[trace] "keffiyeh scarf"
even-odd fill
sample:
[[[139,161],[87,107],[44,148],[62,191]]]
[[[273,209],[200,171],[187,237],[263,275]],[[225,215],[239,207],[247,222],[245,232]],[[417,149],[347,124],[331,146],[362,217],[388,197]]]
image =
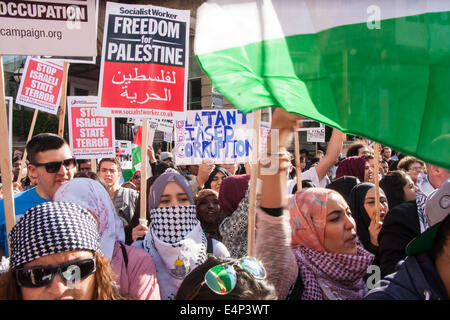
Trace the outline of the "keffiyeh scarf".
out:
[[[146,235],[143,242],[143,249],[152,255],[156,266],[162,299],[170,300],[174,298],[184,278],[194,269],[206,260],[207,241],[202,229],[200,223],[196,217],[196,212],[194,204],[189,206],[162,207],[151,209],[151,222],[149,230]]]
[[[304,284],[304,289],[301,300],[359,300],[363,298],[367,292],[367,287],[362,279],[375,256],[358,245],[357,255],[340,254],[314,250],[310,248],[300,247],[293,249],[294,254],[301,273],[301,277]]]

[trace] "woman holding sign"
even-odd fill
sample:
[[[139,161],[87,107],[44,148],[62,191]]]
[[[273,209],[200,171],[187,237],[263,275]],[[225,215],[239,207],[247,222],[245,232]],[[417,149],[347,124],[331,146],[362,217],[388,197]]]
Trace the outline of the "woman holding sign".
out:
[[[183,279],[196,267],[205,261],[207,252],[210,252],[217,256],[229,256],[229,252],[223,244],[213,238],[209,249],[207,239],[196,216],[196,208],[192,191],[187,179],[173,169],[168,169],[165,173],[161,174],[152,184],[148,200],[150,215],[150,222],[149,229],[143,241],[137,241],[133,245],[142,248],[150,254],[155,262],[162,299],[169,300],[174,298]]]

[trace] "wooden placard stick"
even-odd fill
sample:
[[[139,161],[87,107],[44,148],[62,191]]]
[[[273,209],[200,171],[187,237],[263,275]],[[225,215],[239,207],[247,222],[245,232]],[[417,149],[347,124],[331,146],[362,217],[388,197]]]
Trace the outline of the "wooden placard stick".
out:
[[[375,190],[376,218],[376,222],[377,224],[380,220],[380,202],[379,181],[379,166],[380,150],[379,145],[378,143],[374,143],[374,163],[375,161],[374,168],[374,174]]]
[[[69,63],[65,61],[64,64],[64,69],[63,73],[61,98],[59,114],[59,119],[58,136],[62,137],[63,139],[64,130],[65,116],[67,92],[67,85],[68,73]]]
[[[259,145],[261,114],[261,109],[253,110],[253,118],[254,124],[253,128],[254,132],[253,139],[253,145],[251,167],[250,187],[249,204],[248,227],[248,249],[247,251],[249,256],[254,256],[255,235],[256,213],[257,188],[258,170]]]
[[[147,206],[147,201],[146,190],[147,182],[146,184],[148,174],[147,173],[147,161],[148,163],[147,157],[148,141],[149,137],[148,135],[149,129],[148,118],[144,118],[142,121],[142,134],[141,157],[141,170],[140,168],[141,173],[140,196],[141,194],[140,201],[140,216],[139,223],[147,226],[146,214]]]
[[[22,158],[21,166],[20,169],[16,182],[20,182],[23,177],[22,178],[25,166],[26,168],[27,151],[25,147],[25,149]],[[38,113],[38,109],[35,109],[33,116],[32,122],[30,128],[27,139],[27,143],[29,142],[33,135],[35,125]]]
[[[8,126],[5,101],[4,86],[3,58],[0,54],[0,144],[3,146],[0,150],[0,166],[2,178],[2,186],[4,203],[3,201],[5,216],[6,233],[8,236],[15,223],[15,212],[13,194],[12,172],[11,163],[11,155],[9,151]],[[7,239],[9,252],[11,252],[9,239]]]
[[[97,159],[93,158],[92,160],[91,158],[91,171],[93,172],[97,172]]]
[[[299,137],[299,133],[298,131],[294,131],[294,135],[295,161],[296,167],[297,187],[297,192],[302,190],[302,178],[301,174],[300,155]]]

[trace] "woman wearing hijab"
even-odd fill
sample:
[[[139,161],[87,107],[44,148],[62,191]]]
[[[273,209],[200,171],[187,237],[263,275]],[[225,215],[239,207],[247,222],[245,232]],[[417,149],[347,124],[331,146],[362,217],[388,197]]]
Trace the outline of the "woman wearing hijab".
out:
[[[133,245],[142,248],[150,254],[155,262],[162,299],[169,300],[174,298],[183,279],[194,269],[206,260],[207,248],[207,239],[197,218],[192,191],[187,179],[174,170],[169,169],[156,179],[152,185],[148,200],[150,215],[150,222],[149,229],[143,241],[137,241]],[[212,239],[212,253],[217,256],[230,256],[224,244]]]
[[[349,204],[351,212],[356,224],[356,228],[359,241],[364,248],[375,255],[375,264],[377,264],[378,258],[378,235],[381,229],[382,223],[389,209],[388,202],[386,197],[382,189],[380,189],[380,223],[377,224],[375,219],[376,211],[376,204],[375,185],[371,183],[361,183],[353,188],[350,195]]]
[[[291,245],[299,268],[299,276],[303,284],[303,289],[301,295],[301,300],[355,300],[362,299],[367,292],[367,288],[363,280],[368,266],[372,263],[375,256],[357,244],[356,227],[349,208],[343,197],[337,191],[321,188],[310,188],[299,192],[289,201],[288,206],[292,231]]]
[[[202,228],[207,238],[211,238],[220,241],[222,240],[219,230],[219,225],[222,219],[218,197],[218,193],[211,189],[204,189],[199,192],[195,198],[196,211],[197,213],[197,218],[201,223]]]
[[[220,187],[223,180],[227,177],[231,175],[229,171],[224,168],[220,166],[215,166],[214,170],[211,173],[207,181],[205,182],[204,189],[211,189],[217,192],[220,192]]]
[[[116,278],[116,282],[120,287],[120,292],[123,296],[131,299],[144,300],[160,300],[160,294],[155,265],[152,259],[142,250],[124,244],[125,239],[125,235],[122,222],[117,215],[113,204],[105,188],[98,182],[92,179],[84,178],[76,178],[64,184],[58,189],[53,198],[54,201],[63,201],[75,203],[87,209],[94,214],[97,219],[100,236],[100,246],[103,254],[110,263]]]
[[[249,189],[250,174],[237,176],[232,176],[225,179],[221,186],[219,196],[219,202],[223,215],[225,216],[219,226],[219,231],[222,238],[222,241],[229,251],[231,257],[236,258],[244,257],[247,253],[248,229],[248,220],[250,188]]]
[[[325,188],[334,190],[338,192],[343,196],[347,203],[349,203],[349,198],[352,188],[356,185],[360,183],[360,181],[357,177],[351,176],[343,176],[337,179],[336,179]]]
[[[335,180],[343,176],[353,176],[358,178],[362,182],[370,182],[373,177],[373,170],[370,166],[369,162],[365,158],[358,156],[352,156],[354,157],[349,157],[343,160],[339,165],[336,172]]]

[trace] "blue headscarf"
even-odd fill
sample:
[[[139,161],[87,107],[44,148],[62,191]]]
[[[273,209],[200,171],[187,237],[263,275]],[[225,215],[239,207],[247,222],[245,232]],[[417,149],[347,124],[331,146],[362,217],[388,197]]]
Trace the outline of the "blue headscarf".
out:
[[[160,203],[160,199],[165,188],[168,183],[173,181],[177,183],[185,192],[188,196],[192,204],[194,204],[194,199],[191,188],[186,178],[174,170],[168,169],[165,173],[161,174],[154,182],[151,187],[151,191],[150,191],[148,200],[149,206],[148,210],[155,209],[153,208],[158,208]]]

